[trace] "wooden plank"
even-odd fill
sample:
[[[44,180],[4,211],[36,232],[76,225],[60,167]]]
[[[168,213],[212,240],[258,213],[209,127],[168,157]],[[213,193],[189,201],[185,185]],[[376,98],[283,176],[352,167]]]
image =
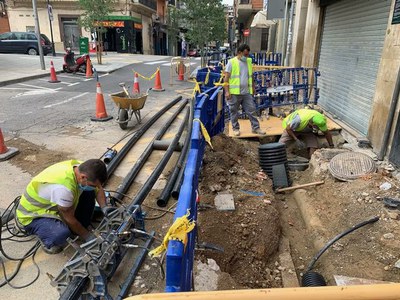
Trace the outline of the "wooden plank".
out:
[[[282,119],[274,116],[269,116],[268,121],[264,116],[260,123],[260,128],[266,132],[266,136],[278,136],[282,135],[283,131],[282,124]],[[249,119],[240,119],[239,122],[241,135],[237,138],[245,138],[260,137],[260,135],[255,134],[251,133],[251,125]],[[335,122],[328,118],[327,119],[327,125],[329,130],[341,130],[341,126],[340,126]],[[228,125],[228,134],[230,137],[234,137],[232,127],[230,121]]]

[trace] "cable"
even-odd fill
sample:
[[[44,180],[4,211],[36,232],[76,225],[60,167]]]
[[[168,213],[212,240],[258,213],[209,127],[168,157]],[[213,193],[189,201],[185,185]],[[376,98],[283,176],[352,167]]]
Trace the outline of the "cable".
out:
[[[377,216],[365,221],[364,221],[360,223],[341,233],[329,241],[313,258],[308,267],[307,272],[311,271],[313,269],[314,265],[321,255],[332,245],[337,241],[348,234],[368,224],[373,223],[379,220],[379,216]]]
[[[176,202],[168,208],[165,212],[159,215],[152,217],[145,217],[144,220],[155,220],[159,219],[163,217],[168,213],[170,212],[170,210],[176,206],[178,202]]]
[[[18,274],[21,267],[25,259],[20,260],[13,274],[8,279],[6,272],[5,265],[3,260],[0,256],[0,263],[3,269],[4,281],[0,283],[0,287],[4,286],[6,284],[15,289],[20,289],[25,288],[31,285],[35,282],[36,282],[40,275],[40,269],[35,260],[35,256],[37,252],[37,250],[40,246],[40,242],[38,242],[27,252],[33,251],[32,258],[33,265],[35,266],[37,270],[37,274],[35,278],[31,281],[28,283],[21,286],[16,286],[12,284],[11,283],[11,282],[16,276]]]

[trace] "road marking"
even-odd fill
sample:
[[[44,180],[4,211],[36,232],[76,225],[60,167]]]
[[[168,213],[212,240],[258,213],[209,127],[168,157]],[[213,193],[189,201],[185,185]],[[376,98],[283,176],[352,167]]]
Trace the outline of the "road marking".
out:
[[[156,61],[145,63],[143,64],[147,65],[151,65],[165,63],[169,61],[165,61],[161,60],[162,61]]]
[[[171,63],[164,63],[166,64],[162,64],[162,66],[165,66],[170,67],[171,65]],[[190,65],[195,65],[198,63],[192,62],[190,62]]]
[[[19,83],[19,85],[30,87],[36,89],[46,90],[53,91],[60,89],[61,88],[56,89],[46,88],[48,87],[43,87],[32,85],[27,84]]]
[[[69,85],[71,83],[67,82],[63,82],[61,81],[58,83],[63,84]],[[39,79],[40,81],[49,82],[48,80],[44,79]]]
[[[33,89],[27,88],[21,88],[17,87],[11,88],[2,87],[1,89],[0,87],[0,90],[25,90],[30,91]]]
[[[85,82],[88,81],[93,80],[93,78],[89,78],[84,80]]]
[[[97,77],[100,77],[98,78],[104,77],[110,75],[109,73],[104,73],[106,74],[103,74]]]
[[[75,96],[60,102],[49,105],[44,106],[43,108],[49,108],[59,105],[67,103],[76,99],[84,96],[88,94],[89,94],[89,92],[85,92],[85,93]]]
[[[73,83],[68,85],[68,86],[72,86],[80,84],[80,82],[77,82]]]

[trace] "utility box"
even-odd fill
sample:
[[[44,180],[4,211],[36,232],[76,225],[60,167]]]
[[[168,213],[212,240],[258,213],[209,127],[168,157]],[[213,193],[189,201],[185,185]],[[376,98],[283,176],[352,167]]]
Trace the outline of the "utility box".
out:
[[[83,54],[89,53],[89,39],[86,37],[80,37],[79,40],[79,48],[81,56]]]

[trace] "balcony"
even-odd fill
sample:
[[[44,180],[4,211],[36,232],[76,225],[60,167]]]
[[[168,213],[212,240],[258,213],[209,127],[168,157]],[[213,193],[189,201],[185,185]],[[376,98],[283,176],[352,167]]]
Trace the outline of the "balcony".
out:
[[[157,10],[157,1],[155,0],[132,0],[133,6],[137,6],[153,13],[155,13]]]

